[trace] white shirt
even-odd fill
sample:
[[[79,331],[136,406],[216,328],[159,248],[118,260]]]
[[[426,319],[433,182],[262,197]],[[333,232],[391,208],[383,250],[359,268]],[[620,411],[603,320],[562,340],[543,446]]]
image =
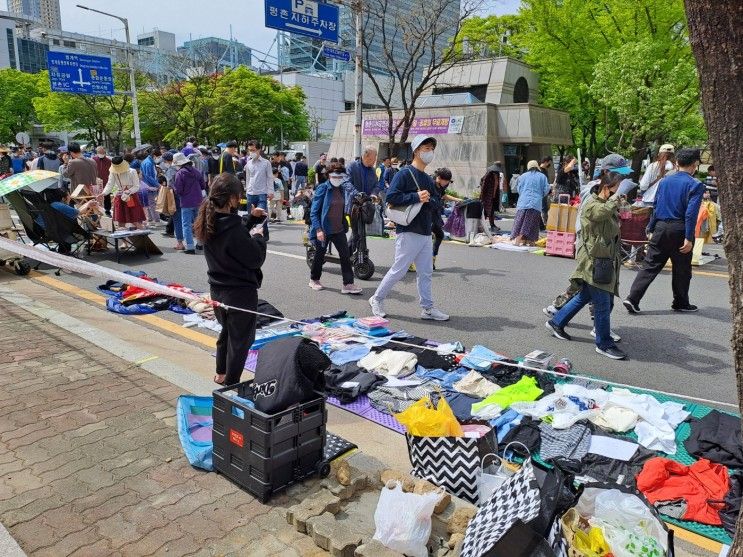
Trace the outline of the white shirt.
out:
[[[273,174],[271,164],[267,159],[260,157],[254,159],[250,158],[247,160],[246,167],[249,177],[246,187],[246,193],[249,195],[273,195]]]
[[[643,195],[642,202],[647,206],[652,206],[654,203],[659,183],[660,169],[658,161],[656,161],[649,166],[640,181],[639,188]],[[665,177],[675,173],[673,164],[667,160],[665,167],[666,172]]]

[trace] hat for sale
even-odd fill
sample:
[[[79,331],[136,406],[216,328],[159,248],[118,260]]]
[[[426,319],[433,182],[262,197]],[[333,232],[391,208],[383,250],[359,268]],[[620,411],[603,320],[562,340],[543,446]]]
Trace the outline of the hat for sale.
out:
[[[173,164],[176,166],[182,166],[190,162],[191,162],[184,154],[179,152],[180,153],[176,153],[173,157]]]
[[[659,153],[667,152],[670,153],[674,153],[675,149],[674,145],[670,144],[663,144],[659,149]]]
[[[622,156],[615,153],[611,153],[603,158],[601,165],[601,170],[604,171],[608,170],[609,171],[616,172],[622,175],[630,175],[633,171],[628,161]]]
[[[437,142],[436,138],[430,135],[424,134],[418,134],[413,140],[411,144],[411,148],[414,153],[425,141],[432,140],[434,144],[435,149]]]
[[[530,160],[527,165],[527,170],[535,169],[539,169],[539,162],[535,160]]]

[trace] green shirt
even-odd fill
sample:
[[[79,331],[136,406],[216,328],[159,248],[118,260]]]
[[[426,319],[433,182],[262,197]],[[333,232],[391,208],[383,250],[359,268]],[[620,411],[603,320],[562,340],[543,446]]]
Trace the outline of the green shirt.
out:
[[[581,244],[576,255],[577,261],[577,267],[571,279],[581,281],[600,289],[606,290],[618,296],[619,270],[621,266],[620,231],[618,204],[618,198],[614,195],[606,201],[594,193],[586,203],[581,213]],[[614,275],[612,281],[606,284],[594,284],[593,279],[593,270],[595,258],[610,258],[614,260]]]

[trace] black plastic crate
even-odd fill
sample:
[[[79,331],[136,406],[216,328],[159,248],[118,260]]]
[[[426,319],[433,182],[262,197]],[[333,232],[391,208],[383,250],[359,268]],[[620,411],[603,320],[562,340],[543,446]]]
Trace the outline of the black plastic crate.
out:
[[[323,459],[327,415],[324,396],[317,392],[317,398],[273,415],[263,413],[230,396],[233,392],[240,398],[252,400],[252,380],[232,386],[213,391],[213,459],[215,469],[242,486],[264,502],[278,491],[315,474],[327,475],[330,466]]]

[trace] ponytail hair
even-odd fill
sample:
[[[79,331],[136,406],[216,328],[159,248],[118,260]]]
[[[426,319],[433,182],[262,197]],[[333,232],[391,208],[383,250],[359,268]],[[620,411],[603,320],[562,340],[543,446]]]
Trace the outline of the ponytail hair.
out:
[[[193,226],[193,231],[196,238],[201,244],[206,244],[214,236],[216,219],[216,209],[222,209],[229,205],[231,199],[235,197],[240,198],[242,191],[242,185],[239,179],[233,174],[225,172],[217,176],[210,187],[209,194],[207,198],[201,205]]]

